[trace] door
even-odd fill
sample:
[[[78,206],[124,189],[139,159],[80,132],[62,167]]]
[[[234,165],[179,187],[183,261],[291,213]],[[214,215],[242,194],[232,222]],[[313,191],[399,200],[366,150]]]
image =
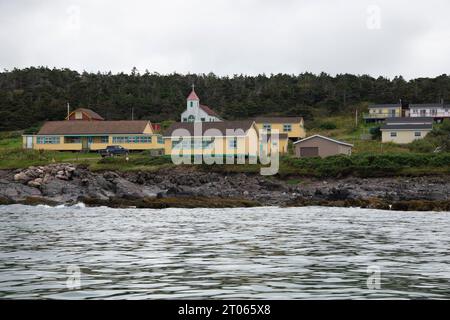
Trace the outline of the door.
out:
[[[319,154],[319,148],[317,147],[301,147],[300,150],[300,156],[303,157],[317,157]]]
[[[33,147],[33,137],[31,136],[27,136],[26,139],[26,148],[28,149],[32,149]]]
[[[81,138],[82,140],[82,150],[89,150],[89,146],[88,139],[87,137],[83,137]]]

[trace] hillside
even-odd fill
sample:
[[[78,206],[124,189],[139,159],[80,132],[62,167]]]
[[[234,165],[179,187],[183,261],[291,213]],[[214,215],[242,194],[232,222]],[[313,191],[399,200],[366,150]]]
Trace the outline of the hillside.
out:
[[[352,113],[357,109],[361,112],[365,111],[368,103],[388,103],[397,102],[400,98],[406,103],[436,102],[442,99],[450,102],[450,76],[444,75],[434,78],[423,78],[406,81],[400,76],[391,80],[384,78],[375,78],[365,75],[342,74],[334,77],[324,73],[317,75],[306,73],[295,75],[280,74],[274,75],[219,77],[213,74],[189,75],[176,74],[162,75],[145,71],[141,73],[134,68],[130,74],[94,73],[80,73],[67,69],[51,69],[42,67],[36,68],[16,69],[0,73],[0,131],[23,129],[36,126],[46,120],[60,120],[66,115],[66,103],[70,102],[72,109],[80,106],[92,108],[107,119],[130,119],[132,107],[135,119],[149,119],[156,123],[166,120],[177,120],[185,107],[185,99],[193,82],[203,103],[210,106],[226,119],[242,119],[263,115],[302,116],[309,121],[314,119]]]

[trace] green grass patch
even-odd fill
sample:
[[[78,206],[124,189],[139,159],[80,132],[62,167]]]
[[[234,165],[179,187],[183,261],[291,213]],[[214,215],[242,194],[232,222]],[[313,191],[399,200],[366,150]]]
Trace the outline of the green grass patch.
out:
[[[291,178],[291,179],[286,180],[285,182],[289,185],[297,185],[302,183],[302,179]]]
[[[89,168],[94,171],[108,170],[125,171],[154,171],[172,166],[173,166],[170,156],[163,156],[153,157],[147,156],[145,152],[136,154],[132,154],[127,158],[122,156],[118,157],[110,157],[104,158],[89,165]]]

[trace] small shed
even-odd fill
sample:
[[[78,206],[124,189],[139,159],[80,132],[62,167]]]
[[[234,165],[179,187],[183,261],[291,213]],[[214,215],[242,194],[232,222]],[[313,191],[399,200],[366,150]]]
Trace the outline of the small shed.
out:
[[[334,155],[342,154],[347,155],[351,155],[353,145],[348,143],[329,138],[324,136],[318,135],[314,135],[304,139],[294,142],[294,152],[296,157],[326,157]]]

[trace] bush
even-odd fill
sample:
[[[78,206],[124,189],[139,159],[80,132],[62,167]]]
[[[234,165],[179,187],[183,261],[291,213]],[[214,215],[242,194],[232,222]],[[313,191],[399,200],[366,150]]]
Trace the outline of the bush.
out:
[[[409,146],[408,146],[411,151],[421,153],[429,153],[433,152],[436,148],[436,147],[432,142],[427,139],[418,139],[420,140],[415,140],[415,141],[409,144]]]
[[[382,135],[382,133],[380,128],[379,126],[377,127],[373,127],[369,129],[369,133],[370,133],[373,139],[380,139]]]
[[[326,130],[333,130],[337,128],[337,125],[335,123],[331,122],[324,122],[319,125],[320,130],[321,129]]]
[[[431,154],[402,153],[398,154],[357,154],[350,156],[341,155],[324,158],[301,158],[297,159],[293,158],[286,159],[285,162],[296,171],[300,173],[306,173],[310,175],[322,177],[336,177],[348,175],[352,175],[364,177],[387,176],[391,176],[400,173],[402,169],[411,168],[431,168],[450,167],[450,153]]]

